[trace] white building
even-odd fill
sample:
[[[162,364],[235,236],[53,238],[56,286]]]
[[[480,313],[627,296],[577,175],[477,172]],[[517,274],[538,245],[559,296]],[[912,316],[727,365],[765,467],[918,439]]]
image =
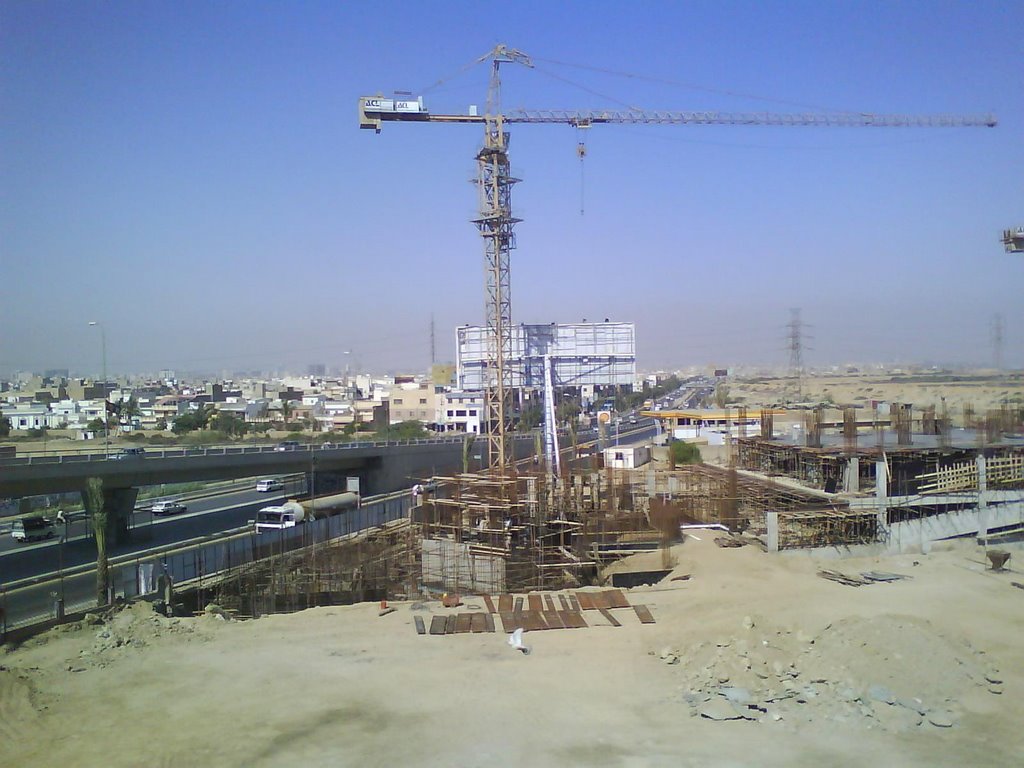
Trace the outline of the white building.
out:
[[[444,392],[439,395],[439,425],[443,431],[452,432],[464,432],[478,435],[481,431],[481,425],[484,420],[484,409],[483,394],[479,392],[455,391],[457,392]]]
[[[620,445],[606,448],[604,452],[604,463],[606,468],[619,469],[632,469],[642,466],[651,460],[651,452],[649,447],[645,445]]]

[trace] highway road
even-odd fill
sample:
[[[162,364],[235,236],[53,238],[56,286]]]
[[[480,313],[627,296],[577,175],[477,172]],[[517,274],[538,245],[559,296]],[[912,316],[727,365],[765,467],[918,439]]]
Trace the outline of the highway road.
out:
[[[200,498],[186,499],[187,513],[170,516],[153,516],[148,510],[148,505],[137,510],[133,517],[130,543],[111,549],[110,556],[114,557],[212,534],[245,525],[259,507],[277,503],[305,488],[304,480],[299,479],[284,491],[261,493],[252,488]],[[0,585],[82,564],[96,562],[95,543],[88,531],[84,520],[79,520],[69,526],[67,541],[61,542],[62,537],[40,542],[20,544],[7,535],[0,544]]]

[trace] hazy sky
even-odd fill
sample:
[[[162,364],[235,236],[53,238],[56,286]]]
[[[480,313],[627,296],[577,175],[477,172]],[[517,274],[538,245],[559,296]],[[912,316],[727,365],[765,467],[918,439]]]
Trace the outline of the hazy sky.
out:
[[[304,369],[307,363],[418,370],[430,363],[430,316],[436,317],[438,359],[454,358],[454,325],[483,321],[482,245],[471,221],[477,202],[473,157],[482,137],[476,126],[385,124],[382,135],[357,128],[357,97],[400,90],[422,94],[431,112],[461,112],[485,102],[488,68],[466,66],[501,41],[534,56],[536,68],[504,67],[505,107],[667,109],[998,114],[999,128],[934,129],[597,126],[588,132],[583,188],[574,129],[563,126],[513,126],[511,144],[518,243],[512,262],[513,319],[518,323],[610,318],[636,322],[640,367],[786,362],[785,325],[794,306],[813,327],[808,363],[915,360],[989,363],[991,318],[1003,314],[1006,363],[1024,366],[1024,258],[1002,252],[1000,230],[1024,224],[1024,47],[1024,4],[1017,2],[475,2],[5,2],[0,7],[0,371],[64,367],[90,374],[100,368],[100,339],[90,319],[104,323],[110,371]]]

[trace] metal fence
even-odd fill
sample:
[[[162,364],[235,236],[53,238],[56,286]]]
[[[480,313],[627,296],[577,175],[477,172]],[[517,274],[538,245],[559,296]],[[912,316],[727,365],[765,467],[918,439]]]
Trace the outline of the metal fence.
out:
[[[185,547],[167,546],[112,559],[109,567],[111,597],[127,599],[155,594],[162,576],[169,576],[173,583],[202,590],[205,582],[213,583],[219,573],[315,544],[325,544],[406,517],[413,499],[407,490],[369,501],[361,506],[336,515],[289,528],[256,535],[251,529],[230,531],[208,537],[202,542]],[[11,630],[27,627],[61,618],[63,614],[86,611],[97,606],[95,564],[59,572],[55,578],[11,589],[0,588],[0,638]]]

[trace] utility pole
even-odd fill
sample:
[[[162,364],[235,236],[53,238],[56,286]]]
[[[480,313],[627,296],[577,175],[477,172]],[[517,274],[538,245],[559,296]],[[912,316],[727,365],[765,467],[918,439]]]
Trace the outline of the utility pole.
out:
[[[787,325],[788,331],[787,337],[789,352],[789,362],[790,374],[795,377],[796,385],[797,399],[802,400],[803,354],[803,331],[804,325],[800,316],[801,308],[794,308],[790,309],[791,319]]]
[[[106,354],[105,331],[104,326],[98,321],[89,321],[88,325],[98,327],[101,335],[102,365],[103,389],[103,414],[105,457],[109,459],[109,428],[107,408],[107,371]]]

